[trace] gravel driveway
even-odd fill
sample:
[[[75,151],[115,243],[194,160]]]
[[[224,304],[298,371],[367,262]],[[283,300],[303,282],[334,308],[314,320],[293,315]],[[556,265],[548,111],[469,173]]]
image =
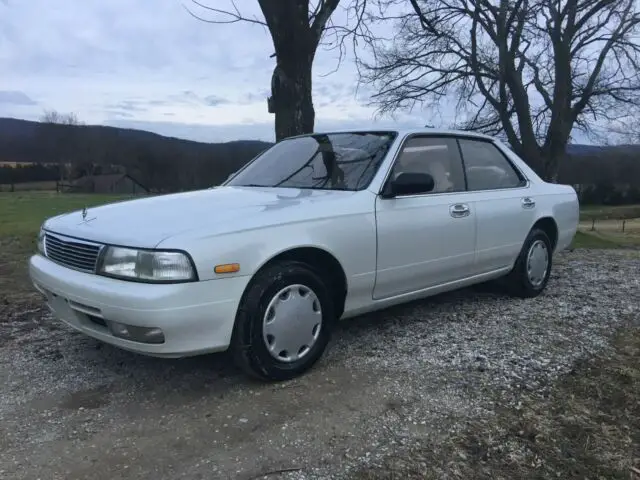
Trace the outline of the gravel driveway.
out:
[[[77,334],[50,318],[41,308],[25,312],[10,312],[0,322],[0,478],[25,479],[90,479],[139,478],[166,479],[253,478],[340,478],[422,438],[436,439],[445,432],[462,427],[466,418],[490,417],[496,408],[493,393],[503,391],[517,409],[518,393],[524,389],[545,396],[553,379],[570,370],[576,359],[608,348],[608,339],[617,327],[638,321],[640,306],[640,257],[637,252],[576,251],[558,255],[547,293],[534,300],[516,300],[478,289],[467,289],[343,323],[324,359],[306,376],[284,384],[253,383],[234,369],[226,354],[179,360],[158,360],[124,352]]]

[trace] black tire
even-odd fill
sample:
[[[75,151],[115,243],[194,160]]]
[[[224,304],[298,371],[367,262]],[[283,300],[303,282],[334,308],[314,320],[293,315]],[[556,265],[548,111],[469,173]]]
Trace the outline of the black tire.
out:
[[[528,235],[524,242],[520,253],[517,259],[513,269],[504,279],[503,284],[511,295],[521,298],[533,298],[539,295],[545,288],[549,279],[553,263],[552,254],[553,254],[551,241],[544,230],[537,228],[533,228]],[[546,247],[548,258],[548,263],[546,272],[540,284],[534,285],[531,281],[527,272],[527,256],[533,244],[538,241],[543,241]]]
[[[236,364],[249,375],[265,381],[280,381],[292,379],[306,372],[317,362],[324,352],[330,340],[335,318],[335,309],[333,296],[320,275],[307,264],[294,261],[282,261],[274,264],[258,272],[248,286],[243,296],[237,313],[230,347]],[[301,284],[311,289],[318,299],[322,313],[322,322],[316,342],[302,358],[291,362],[280,361],[269,353],[263,337],[263,319],[270,300],[283,288],[296,284]]]

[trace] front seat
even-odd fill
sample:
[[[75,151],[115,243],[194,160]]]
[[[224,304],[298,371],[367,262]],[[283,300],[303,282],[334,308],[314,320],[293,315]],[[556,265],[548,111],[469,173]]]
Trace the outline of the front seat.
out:
[[[433,192],[446,192],[453,191],[453,183],[450,181],[447,170],[442,162],[436,160],[429,163],[429,172],[432,176],[434,180],[434,187]]]

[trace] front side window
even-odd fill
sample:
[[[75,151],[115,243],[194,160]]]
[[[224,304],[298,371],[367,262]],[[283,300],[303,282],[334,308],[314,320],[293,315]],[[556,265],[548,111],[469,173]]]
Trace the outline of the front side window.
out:
[[[487,141],[464,139],[459,140],[467,178],[468,188],[471,191],[512,188],[516,188],[525,184],[525,179],[515,169],[503,154],[498,149],[495,145]]]
[[[361,190],[367,187],[380,166],[396,136],[396,132],[351,132],[347,133],[316,134],[283,140],[264,152],[225,184],[231,186],[248,186],[336,190]]]
[[[429,136],[427,137],[413,137],[406,142],[392,170],[392,178],[396,178],[401,173],[405,172],[430,174],[434,180],[434,188],[430,193],[441,193],[463,191],[465,190],[464,176],[458,148],[455,139]]]

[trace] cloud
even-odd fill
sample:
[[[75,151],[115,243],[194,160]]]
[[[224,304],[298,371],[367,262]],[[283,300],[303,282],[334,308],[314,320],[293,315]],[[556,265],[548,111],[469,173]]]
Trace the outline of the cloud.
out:
[[[55,0],[35,0],[4,2],[0,1],[0,69],[2,76],[0,95],[0,115],[37,120],[46,108],[76,113],[83,122],[134,126],[165,134],[207,141],[219,141],[246,138],[273,139],[273,116],[267,112],[266,98],[270,95],[271,76],[274,67],[273,48],[269,33],[261,26],[243,23],[215,25],[196,20],[185,11],[182,4],[196,7],[188,0],[154,0],[150,2],[123,0]],[[454,107],[399,113],[395,119],[378,119],[368,102],[374,92],[366,86],[356,90],[357,72],[350,56],[344,59],[338,71],[329,75],[338,63],[338,51],[321,48],[316,54],[313,70],[313,99],[316,112],[316,129],[336,129],[385,125],[416,126],[428,123],[446,127],[454,120]],[[261,16],[257,0],[235,2],[246,16]],[[232,7],[231,0],[200,0],[221,9]],[[344,24],[346,11],[338,7],[333,19],[335,24]],[[194,13],[210,19],[223,19],[219,16],[195,7]],[[387,38],[393,35],[381,25],[376,33]]]
[[[130,112],[143,112],[147,109],[142,106],[142,102],[138,102],[133,100],[125,100],[108,106],[106,107],[118,110],[124,110]]]
[[[269,89],[264,88],[259,90],[259,92],[250,92],[245,94],[239,101],[239,103],[248,104],[261,103],[265,103],[267,98],[269,97],[271,93]]]
[[[133,119],[135,114],[124,111],[114,110],[108,110],[106,111],[109,116],[109,118],[117,119],[122,118],[128,118]]]
[[[6,104],[20,106],[31,106],[38,104],[23,92],[19,91],[0,91],[0,104]]]
[[[92,123],[136,125],[166,134],[198,139],[232,140],[242,138],[273,139],[273,116],[267,112],[266,98],[270,95],[271,76],[274,66],[273,49],[269,32],[257,25],[247,24],[213,25],[194,19],[183,8],[181,0],[154,0],[153,4],[128,0],[57,0],[53,9],[50,0],[0,3],[0,63],[4,93],[0,93],[0,115],[37,120],[45,109],[76,113],[83,122]],[[343,125],[377,125],[373,109],[364,105],[365,98],[356,95],[356,71],[352,63],[346,59],[337,73],[324,77],[336,67],[338,51],[321,50],[316,55],[313,81],[317,128],[337,128]],[[258,2],[237,2],[245,15],[260,15]],[[231,5],[230,0],[203,0],[221,9]],[[419,114],[412,116],[401,116],[400,120],[424,123]]]
[[[210,95],[206,97],[205,96],[204,101],[205,103],[210,106],[216,106],[228,104],[230,103],[230,101],[224,98],[219,97],[215,95]]]

